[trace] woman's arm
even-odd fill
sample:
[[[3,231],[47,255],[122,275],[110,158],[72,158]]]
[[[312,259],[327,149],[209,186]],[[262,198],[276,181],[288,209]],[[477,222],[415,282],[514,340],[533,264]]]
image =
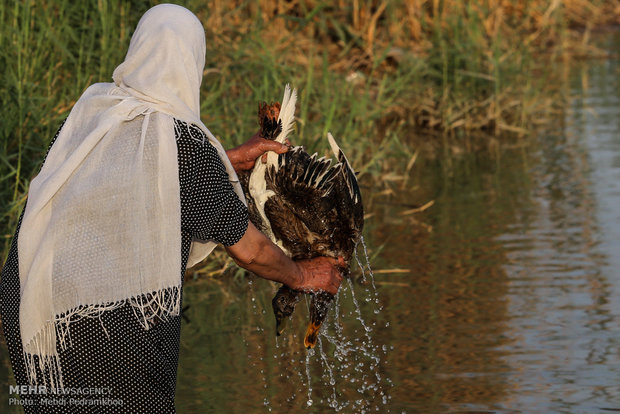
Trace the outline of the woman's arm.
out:
[[[340,258],[317,257],[313,259],[294,261],[287,257],[280,248],[272,242],[249,221],[247,232],[236,244],[226,247],[228,253],[238,265],[254,273],[262,278],[282,283],[293,289],[309,292],[310,291],[323,290],[332,294],[336,294],[343,278],[337,267],[345,267],[344,259]]]

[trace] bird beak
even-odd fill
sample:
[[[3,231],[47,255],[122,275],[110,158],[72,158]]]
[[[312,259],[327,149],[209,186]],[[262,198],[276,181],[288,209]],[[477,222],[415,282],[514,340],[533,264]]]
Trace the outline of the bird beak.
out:
[[[276,318],[276,336],[280,336],[286,327],[287,323],[286,322],[287,318],[280,318],[282,319]]]
[[[308,325],[305,337],[304,338],[304,345],[307,349],[311,349],[315,347],[318,337],[318,333],[321,326],[321,323],[310,322]]]

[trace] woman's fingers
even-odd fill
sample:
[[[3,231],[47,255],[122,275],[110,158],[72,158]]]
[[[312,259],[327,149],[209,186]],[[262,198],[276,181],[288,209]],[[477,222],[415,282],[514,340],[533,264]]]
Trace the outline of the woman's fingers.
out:
[[[289,150],[289,146],[274,141],[261,138],[262,142],[259,144],[260,146],[259,150],[264,154],[261,156],[261,160],[263,163],[267,161],[267,151],[273,151],[279,154],[285,153]]]
[[[282,144],[278,142],[261,138],[262,142],[261,143],[261,148],[262,152],[273,151],[279,154],[287,152],[289,150],[289,146]]]
[[[344,258],[340,256],[336,258],[330,258],[333,264],[341,268],[346,268],[347,266],[347,264]]]

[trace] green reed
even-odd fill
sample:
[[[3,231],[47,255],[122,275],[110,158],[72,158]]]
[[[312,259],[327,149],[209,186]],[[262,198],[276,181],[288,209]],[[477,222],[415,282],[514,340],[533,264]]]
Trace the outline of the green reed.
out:
[[[3,86],[0,90],[0,143],[0,224],[4,235],[9,237],[24,202],[30,179],[36,174],[48,145],[55,132],[77,98],[89,83],[109,79],[112,70],[122,58],[130,35],[128,27],[133,27],[138,17],[128,12],[131,8],[129,2],[117,1],[105,1],[77,3],[64,0],[51,2],[30,0],[11,4],[4,3],[0,7],[0,38],[3,46],[0,52],[0,63],[3,68],[1,78]]]
[[[297,128],[290,140],[318,152],[326,152],[325,134],[330,130],[360,173],[361,182],[407,183],[408,164],[419,147],[438,149],[459,145],[474,150],[470,136],[523,136],[553,108],[553,97],[542,85],[556,73],[551,69],[541,70],[541,63],[552,62],[566,50],[567,39],[574,38],[568,24],[588,24],[593,18],[585,12],[581,23],[575,1],[566,1],[557,9],[550,10],[548,2],[531,0],[525,10],[519,0],[462,2],[454,0],[419,2],[404,0],[373,2],[369,0],[329,2],[310,0],[248,2],[237,0],[227,2],[188,0],[179,2],[194,11],[204,23],[207,36],[207,63],[202,86],[202,114],[204,122],[228,147],[241,143],[257,130],[256,110],[258,102],[280,100],[286,82],[299,89]],[[132,32],[140,16],[157,1],[139,0],[91,0],[77,3],[68,0],[25,1],[0,4],[0,62],[2,66],[0,96],[0,226],[5,236],[5,254],[31,179],[36,174],[51,137],[85,88],[95,82],[109,82],[114,68],[122,61]],[[591,0],[593,8],[601,10],[601,2]]]

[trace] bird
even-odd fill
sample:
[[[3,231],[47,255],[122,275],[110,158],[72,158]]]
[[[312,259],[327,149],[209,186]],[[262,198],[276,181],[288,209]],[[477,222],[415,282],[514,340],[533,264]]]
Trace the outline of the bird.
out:
[[[251,172],[239,175],[240,181],[248,202],[249,217],[253,224],[274,242],[293,260],[310,259],[319,256],[342,257],[346,266],[338,268],[344,275],[348,274],[352,256],[362,234],[364,219],[362,197],[355,172],[332,135],[328,133],[326,138],[337,161],[332,166],[332,159],[308,154],[303,146],[296,146],[281,155],[270,151],[265,162],[259,158]],[[293,128],[297,91],[286,84],[282,102],[259,103],[258,114],[261,136],[284,144]],[[316,345],[319,331],[334,298],[330,293],[323,291],[311,292],[310,319],[304,338],[304,346],[309,349]],[[304,293],[282,285],[272,300],[272,305],[276,321],[276,335],[280,335]]]

